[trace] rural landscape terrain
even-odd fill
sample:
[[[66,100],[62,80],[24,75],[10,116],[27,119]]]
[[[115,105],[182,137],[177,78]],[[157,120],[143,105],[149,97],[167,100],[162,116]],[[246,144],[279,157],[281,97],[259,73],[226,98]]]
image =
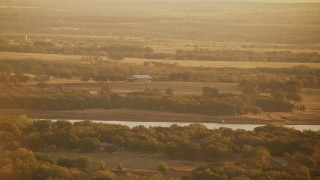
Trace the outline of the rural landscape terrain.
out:
[[[292,1],[244,0],[226,1],[174,0],[170,1],[148,0],[0,0],[0,179],[15,180],[87,179],[92,180],[154,180],[179,179],[183,180],[248,179],[320,179],[320,2],[299,0]]]

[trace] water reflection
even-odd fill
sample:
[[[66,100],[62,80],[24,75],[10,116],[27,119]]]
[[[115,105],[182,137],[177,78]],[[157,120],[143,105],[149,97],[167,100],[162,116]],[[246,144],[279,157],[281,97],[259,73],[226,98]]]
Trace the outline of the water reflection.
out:
[[[125,125],[131,128],[137,126],[142,125],[146,127],[154,127],[158,126],[165,127],[169,127],[175,124],[179,126],[187,126],[193,123],[185,122],[152,122],[132,121],[107,121],[97,120],[93,120],[91,121],[97,123],[116,124],[121,125]],[[258,124],[230,124],[210,123],[200,123],[210,129],[214,129],[222,127],[230,128],[234,130],[237,129],[252,130],[256,127],[262,126],[264,125]],[[320,125],[286,125],[287,127],[294,128],[301,131],[306,130],[311,130],[316,131],[320,130]],[[84,120],[66,120],[73,123],[82,121]],[[53,121],[57,121],[57,119],[50,119]]]

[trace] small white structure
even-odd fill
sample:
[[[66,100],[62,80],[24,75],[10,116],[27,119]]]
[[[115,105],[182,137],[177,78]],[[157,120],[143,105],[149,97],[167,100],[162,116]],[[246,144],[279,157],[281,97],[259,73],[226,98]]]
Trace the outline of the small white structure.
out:
[[[51,43],[52,41],[52,39],[48,37],[44,40],[44,42]]]
[[[25,41],[28,42],[32,41],[33,40],[29,37],[28,36],[27,34],[25,37]]]
[[[132,82],[152,82],[150,81],[154,78],[149,75],[133,75],[130,77],[126,78],[127,81]]]

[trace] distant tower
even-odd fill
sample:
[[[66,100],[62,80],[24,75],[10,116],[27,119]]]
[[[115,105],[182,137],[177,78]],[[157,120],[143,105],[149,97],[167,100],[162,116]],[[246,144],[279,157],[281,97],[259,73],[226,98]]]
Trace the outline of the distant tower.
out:
[[[28,41],[28,36],[26,35],[25,37],[25,41]]]

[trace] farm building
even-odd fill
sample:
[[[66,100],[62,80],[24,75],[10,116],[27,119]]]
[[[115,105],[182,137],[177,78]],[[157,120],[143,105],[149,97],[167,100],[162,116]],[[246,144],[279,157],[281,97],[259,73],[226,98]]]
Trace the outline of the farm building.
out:
[[[149,82],[154,78],[149,75],[133,75],[130,77],[126,78],[127,81],[132,82]]]

